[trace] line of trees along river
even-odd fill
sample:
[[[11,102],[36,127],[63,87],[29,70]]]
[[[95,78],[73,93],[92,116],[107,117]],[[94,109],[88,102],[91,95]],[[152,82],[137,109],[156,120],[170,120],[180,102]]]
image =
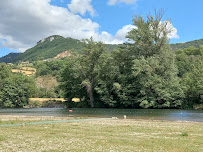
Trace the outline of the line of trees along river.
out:
[[[60,84],[59,88],[63,91],[63,95],[69,102],[73,97],[81,98],[82,102],[69,106],[86,107],[105,107],[128,108],[190,108],[197,104],[202,106],[203,102],[203,47],[197,48],[191,47],[184,49],[180,49],[175,52],[170,48],[168,36],[171,32],[170,25],[170,20],[162,21],[163,11],[155,12],[155,16],[149,15],[146,20],[141,16],[134,17],[133,24],[137,27],[128,33],[127,37],[130,43],[126,43],[122,45],[116,50],[109,52],[101,42],[94,42],[92,38],[89,40],[84,40],[84,46],[83,53],[79,55],[73,55],[69,57],[61,63],[63,68],[57,73],[57,77]],[[8,104],[7,98],[3,97],[5,94],[4,87],[0,87],[0,106],[7,106]],[[27,92],[26,98],[32,96],[28,94],[35,91],[34,87],[25,87],[24,91]],[[21,100],[17,100],[9,99],[12,103],[21,102]],[[31,78],[24,79],[25,79],[27,83],[31,83]],[[2,71],[2,65],[1,67],[0,77],[5,74]],[[2,85],[6,79],[1,79],[0,82]],[[28,102],[23,102],[23,104],[17,104],[20,106]],[[19,99],[23,99],[24,95],[23,96]],[[6,81],[10,83],[11,81]]]
[[[182,50],[177,50],[176,55],[173,50],[169,47],[169,41],[168,36],[171,32],[170,23],[168,20],[161,22],[164,13],[160,11],[155,13],[155,16],[149,15],[146,20],[141,16],[136,16],[133,20],[133,24],[137,27],[128,33],[127,37],[131,43],[124,44],[116,50],[108,53],[101,42],[95,42],[91,39],[84,42],[85,47],[83,51],[83,55],[76,57],[70,57],[67,62],[64,69],[61,74],[61,87],[64,91],[67,98],[78,97],[88,101],[87,105],[93,107],[120,107],[124,108],[128,107],[139,108],[184,108],[191,107],[195,104],[202,104],[203,100],[202,96],[203,92],[203,64],[202,59],[203,51],[203,47],[197,48],[190,48]],[[86,106],[84,101],[82,106]]]

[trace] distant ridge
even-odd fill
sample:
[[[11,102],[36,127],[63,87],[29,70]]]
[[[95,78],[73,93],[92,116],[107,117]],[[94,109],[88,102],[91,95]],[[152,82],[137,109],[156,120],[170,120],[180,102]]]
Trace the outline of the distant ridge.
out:
[[[201,40],[196,40],[183,43],[170,44],[171,48],[175,50],[178,49],[182,49],[187,48],[191,46],[193,46],[197,48],[199,48],[201,44],[202,46],[203,44],[203,39],[199,39]]]
[[[11,63],[12,63],[15,58],[21,54],[22,53],[9,53],[9,54],[0,58],[0,62]]]
[[[11,53],[1,58],[0,57],[0,62],[11,63],[26,61],[47,60],[45,59],[57,58],[57,57],[65,55],[64,52],[68,50],[69,55],[70,54],[74,52],[81,53],[82,53],[83,44],[82,43],[80,40],[75,39],[68,37],[70,38],[65,38],[61,36],[57,35],[52,35],[54,36],[50,36],[37,42],[37,45],[27,50],[23,53]],[[203,39],[199,39],[201,40],[188,41],[190,42],[182,43],[170,44],[171,48],[175,50],[180,48],[182,49],[187,48],[191,46],[197,47],[197,48],[201,45],[203,45]],[[105,44],[106,46],[110,51],[113,50],[119,46],[117,45]]]

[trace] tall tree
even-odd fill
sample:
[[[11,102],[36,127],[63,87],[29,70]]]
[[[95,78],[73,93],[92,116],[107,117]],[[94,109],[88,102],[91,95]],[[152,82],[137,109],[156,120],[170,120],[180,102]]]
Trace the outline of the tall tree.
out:
[[[128,33],[127,37],[131,43],[125,44],[119,53],[126,56],[122,62],[125,65],[119,64],[120,69],[125,69],[129,72],[127,72],[122,74],[122,78],[120,82],[122,90],[120,98],[127,99],[120,102],[127,106],[131,105],[138,106],[145,108],[160,108],[181,107],[184,95],[179,82],[180,81],[177,75],[177,70],[174,64],[174,52],[170,48],[168,44],[169,41],[168,36],[171,31],[170,24],[169,20],[163,21],[162,20],[164,12],[163,11],[155,12],[155,16],[149,14],[146,21],[142,16],[136,16],[133,20],[133,24],[137,27]],[[119,72],[122,73],[122,70]]]
[[[89,103],[92,108],[94,107],[94,103],[95,85],[97,83],[97,79],[99,62],[101,57],[106,51],[106,49],[104,45],[100,42],[94,42],[92,38],[89,40],[84,40],[83,44],[84,44],[83,54],[76,57],[77,58],[72,58],[72,62],[71,60],[66,66],[65,69],[62,74],[62,79],[63,83],[61,87],[65,89],[65,91],[74,89],[75,91],[74,95],[81,95],[78,91],[82,89],[84,90],[85,88],[86,92],[86,96],[87,95],[89,99]],[[65,86],[69,85],[72,83],[76,83],[68,87],[69,89],[62,87]],[[71,83],[70,79],[71,80],[73,81]],[[69,95],[67,94],[67,96],[71,96]]]
[[[97,99],[100,101],[100,105],[103,105],[109,107],[114,107],[118,106],[118,97],[120,89],[120,85],[118,82],[119,73],[118,72],[118,67],[114,61],[114,59],[110,53],[108,52],[104,53],[103,53],[99,61],[99,65],[97,69],[98,72],[97,77],[97,82],[95,85],[95,91],[97,95]]]

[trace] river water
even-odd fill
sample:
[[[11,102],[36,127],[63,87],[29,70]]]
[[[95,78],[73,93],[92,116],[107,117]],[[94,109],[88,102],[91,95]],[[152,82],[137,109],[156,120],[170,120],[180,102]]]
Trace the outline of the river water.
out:
[[[69,112],[70,109],[62,108],[36,108],[26,109],[4,108],[0,108],[0,115],[15,115],[36,116],[56,116],[65,117],[69,116],[82,117],[90,117],[107,118],[116,117],[120,118],[124,118],[124,114],[127,118],[134,119],[140,119],[161,120],[182,121],[190,121],[203,122],[203,110],[187,110],[167,109],[107,109],[97,108],[93,109],[87,108],[75,108],[71,109],[72,111],[73,112]]]

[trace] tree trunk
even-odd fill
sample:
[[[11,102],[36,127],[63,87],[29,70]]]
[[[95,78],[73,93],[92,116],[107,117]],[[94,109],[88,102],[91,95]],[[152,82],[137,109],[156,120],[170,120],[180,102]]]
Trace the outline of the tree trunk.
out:
[[[91,108],[94,108],[94,102],[93,89],[93,81],[92,79],[90,83],[87,87],[87,93],[90,99],[90,104]]]

